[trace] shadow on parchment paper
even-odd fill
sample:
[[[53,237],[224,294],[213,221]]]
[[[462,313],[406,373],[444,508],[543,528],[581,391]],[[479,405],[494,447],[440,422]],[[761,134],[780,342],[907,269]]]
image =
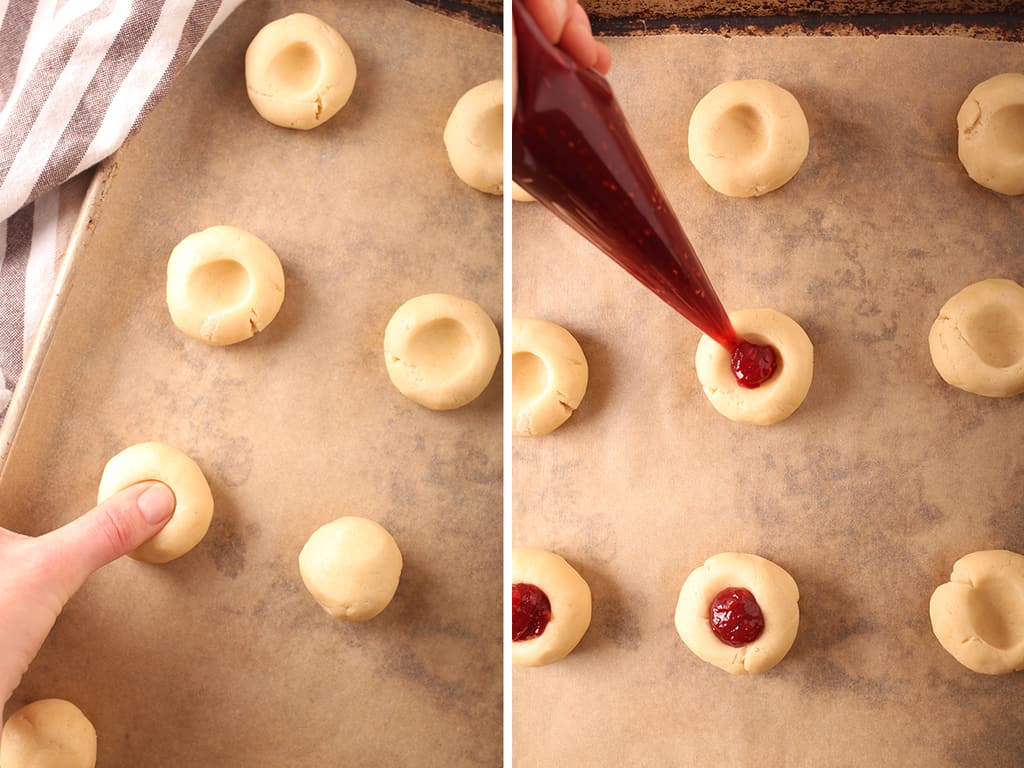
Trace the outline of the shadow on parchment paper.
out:
[[[593,607],[591,625],[574,652],[574,656],[598,651],[608,645],[625,650],[636,650],[640,643],[640,632],[638,624],[639,613],[646,605],[646,599],[637,595],[627,595],[618,588],[616,579],[599,568],[595,568],[588,562],[586,566],[580,566],[579,571],[590,587]]]
[[[577,331],[567,327],[569,331],[579,343],[584,353],[588,367],[588,382],[585,394],[578,409],[558,430],[571,429],[578,419],[586,420],[591,414],[603,411],[614,392],[615,384],[615,365],[612,346],[599,336]]]

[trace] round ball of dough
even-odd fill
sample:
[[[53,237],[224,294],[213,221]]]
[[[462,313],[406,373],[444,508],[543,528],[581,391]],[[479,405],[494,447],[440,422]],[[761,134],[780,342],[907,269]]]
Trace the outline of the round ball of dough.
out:
[[[503,85],[501,80],[493,80],[472,88],[458,100],[447,122],[443,136],[449,159],[453,169],[461,180],[475,189],[495,195],[501,195],[503,190]]]
[[[263,118],[277,126],[307,130],[326,122],[346,104],[353,90],[356,77],[356,65],[351,49],[339,33],[317,17],[303,13],[296,13],[270,23],[263,27],[249,45],[245,58],[246,85],[250,101]]]
[[[550,609],[550,617],[544,629],[539,635],[512,643],[512,663],[521,666],[543,666],[561,660],[575,648],[589,628],[592,608],[590,588],[580,574],[559,555],[544,549],[513,547],[511,563],[511,580],[513,585],[533,585],[546,595]]]
[[[1024,669],[1024,556],[1005,550],[972,552],[956,562],[949,581],[935,589],[930,602],[930,615],[933,632],[945,650],[964,666],[978,673],[997,675]]]
[[[714,88],[697,103],[690,120],[688,135],[689,157],[696,170],[713,189],[728,196],[739,197],[759,196],[782,186],[796,174],[807,155],[809,147],[809,132],[806,118],[796,98],[788,91],[770,82],[762,80],[727,81]]]
[[[971,92],[961,107],[957,116],[958,136],[958,156],[972,180],[989,189],[1008,195],[1024,195],[1024,74],[1008,73],[995,76],[977,85]]]
[[[97,734],[92,724],[75,704],[59,699],[46,699],[29,704],[13,714],[4,726],[0,738],[0,765],[4,768],[95,768],[97,756]]]
[[[733,674],[756,674],[772,668],[784,658],[794,642],[799,624],[798,587],[788,572],[770,560],[752,554],[722,553],[712,557],[688,576],[681,589],[675,615],[675,623],[678,634],[690,650],[701,659]],[[765,628],[754,642],[737,648],[720,641],[711,628],[711,605],[717,594],[728,588],[742,588],[752,593],[761,609]]]
[[[514,201],[523,202],[534,202],[535,198],[518,184],[513,181],[511,196]]]
[[[1024,392],[1024,287],[1008,279],[987,279],[965,287],[946,302],[932,326],[929,336],[929,347],[933,363],[940,376],[950,385],[975,394],[991,397],[1010,397]]]
[[[775,350],[777,365],[773,376],[755,389],[741,388],[732,370],[730,352],[705,334],[698,343],[696,355],[696,372],[705,394],[719,413],[734,421],[759,425],[770,425],[786,419],[802,404],[810,388],[813,370],[813,345],[803,329],[787,315],[772,309],[763,308],[742,310],[728,314],[738,337],[755,344],[771,346]]]
[[[157,442],[147,442],[128,447],[109,460],[103,471],[98,490],[97,503],[101,503],[129,486],[148,481],[158,481],[169,487],[175,496],[175,506],[173,516],[157,535],[131,553],[130,557],[143,562],[162,564],[182,556],[194,548],[205,536],[211,524],[214,505],[211,490],[201,470],[193,460],[179,450]]]
[[[474,302],[447,294],[429,294],[409,299],[394,313],[385,330],[384,345],[385,360],[390,380],[402,394],[417,403],[433,410],[450,410],[466,405],[481,394],[491,380],[500,355],[500,339],[494,323],[482,308]]]
[[[372,619],[387,607],[397,590],[403,565],[402,555],[394,539],[388,531],[374,521],[360,517],[346,516],[335,520],[316,530],[310,537],[299,556],[300,572],[305,586],[326,612],[335,617],[357,622]]]
[[[577,341],[566,329],[552,322],[530,318],[514,318],[511,328],[512,376],[512,412],[513,434],[517,436],[535,436],[546,435],[562,425],[579,405],[586,391],[588,380],[588,365],[582,349]]]
[[[278,313],[284,298],[284,273],[276,253],[260,239],[245,231],[231,226],[219,225],[189,235],[173,249],[167,267],[167,303],[173,323],[189,336],[214,346],[225,346],[248,339],[268,326]]]

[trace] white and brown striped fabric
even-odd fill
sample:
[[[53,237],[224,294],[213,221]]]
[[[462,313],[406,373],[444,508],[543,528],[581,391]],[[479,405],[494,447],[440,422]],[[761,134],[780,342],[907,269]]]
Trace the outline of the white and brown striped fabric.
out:
[[[85,171],[115,151],[139,126],[201,44],[243,0],[0,0],[0,417],[5,412],[53,286],[58,261],[63,253],[88,180]]]

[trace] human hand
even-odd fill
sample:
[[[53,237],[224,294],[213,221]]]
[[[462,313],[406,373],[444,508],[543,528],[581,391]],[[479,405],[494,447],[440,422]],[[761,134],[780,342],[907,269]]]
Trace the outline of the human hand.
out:
[[[551,43],[557,45],[568,54],[582,67],[593,67],[603,74],[607,74],[611,66],[611,56],[607,47],[594,39],[588,16],[577,0],[524,0],[526,7],[543,33]]]
[[[36,538],[24,536],[0,528],[0,713],[38,652],[64,606],[94,571],[132,551],[158,533],[172,516],[175,504],[174,495],[166,485],[154,482],[131,486],[60,529]]]

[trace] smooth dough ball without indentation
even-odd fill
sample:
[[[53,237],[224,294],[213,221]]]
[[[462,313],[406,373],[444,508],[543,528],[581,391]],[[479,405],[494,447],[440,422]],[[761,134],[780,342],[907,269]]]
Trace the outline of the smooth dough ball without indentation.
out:
[[[710,558],[688,576],[681,589],[675,615],[675,624],[679,636],[691,651],[700,658],[732,674],[756,674],[772,668],[784,658],[794,642],[799,624],[799,591],[795,581],[788,572],[770,560],[752,554],[722,553]],[[761,610],[764,620],[764,630],[755,641],[745,646],[734,647],[720,641],[711,628],[711,605],[718,593],[729,587],[746,589],[753,595]]]
[[[456,104],[445,126],[443,137],[451,165],[458,177],[466,184],[478,190],[500,196],[503,190],[503,86],[501,80],[493,80],[474,87],[463,95]]]
[[[1024,74],[1007,73],[995,76],[977,85],[971,92],[961,107],[957,116],[958,136],[958,156],[971,178],[980,185],[997,192],[1008,195],[1024,195]]]
[[[159,564],[168,562],[182,556],[194,548],[205,536],[211,524],[214,506],[211,490],[202,471],[194,461],[179,450],[157,442],[148,442],[131,446],[110,459],[104,469],[99,486],[97,502],[101,503],[124,489],[141,482],[158,481],[169,487],[176,499],[172,517],[159,533],[129,555],[136,560]]]
[[[689,157],[696,170],[712,188],[723,194],[735,197],[759,196],[782,186],[797,173],[809,151],[809,131],[806,118],[796,98],[788,91],[763,79],[724,82],[713,89],[698,102],[690,119],[688,135]]]
[[[945,650],[964,666],[976,672],[994,675],[1005,674],[1024,669],[1024,556],[1004,549],[970,553],[955,563],[950,581],[935,589],[930,602],[930,615],[933,632]]]
[[[538,436],[548,434],[563,424],[579,406],[586,391],[588,380],[588,365],[582,349],[577,341],[567,330],[552,322],[530,318],[514,318],[511,327],[512,379],[512,410],[513,434],[517,436]]]
[[[939,374],[948,384],[971,393],[991,397],[1011,397],[1024,392],[1024,287],[1008,279],[987,279],[965,287],[946,302],[932,326],[929,336],[929,347],[933,363]]]
[[[530,584],[540,589],[547,596],[550,606],[550,618],[543,632],[538,636],[525,640],[512,642],[512,663],[521,666],[542,666],[562,660],[577,646],[590,625],[592,606],[590,588],[581,575],[561,556],[544,549],[513,547],[511,563],[511,580],[513,584]]]
[[[799,324],[786,315],[773,309],[762,308],[742,310],[728,314],[733,327],[740,338],[754,344],[771,346],[776,352],[776,370],[770,379],[753,389],[741,387],[732,370],[730,352],[708,336],[703,335],[697,346],[696,359],[697,376],[707,397],[718,412],[734,421],[759,425],[770,425],[788,418],[804,401],[811,385],[813,370],[813,345]]]
[[[4,768],[95,768],[97,756],[97,735],[94,727],[78,707],[68,701],[57,699],[47,699],[34,702],[20,709],[10,717],[0,734],[0,765]]]
[[[349,100],[356,80],[356,64],[350,47],[337,31],[315,16],[303,13],[296,13],[270,23],[261,29],[247,49],[245,59],[246,84],[250,101],[263,118],[277,126],[308,130],[332,118]]]
[[[360,517],[346,516],[335,520],[314,531],[299,555],[300,572],[305,586],[326,612],[335,617],[353,621],[364,621],[374,618],[388,606],[397,590],[403,565],[402,555],[396,542],[387,530],[374,521]]]
[[[402,394],[421,405],[436,410],[450,410],[466,405],[480,395],[491,380],[500,355],[500,338],[493,322],[483,309],[474,302],[447,294],[428,294],[408,300],[396,311],[388,323],[384,339],[385,362],[391,381]]]
[[[267,327],[276,316],[284,300],[284,273],[276,253],[260,239],[245,231],[231,226],[219,225],[189,235],[173,249],[167,265],[167,304],[173,323],[181,330],[193,338],[214,346],[225,346],[246,340]]]

